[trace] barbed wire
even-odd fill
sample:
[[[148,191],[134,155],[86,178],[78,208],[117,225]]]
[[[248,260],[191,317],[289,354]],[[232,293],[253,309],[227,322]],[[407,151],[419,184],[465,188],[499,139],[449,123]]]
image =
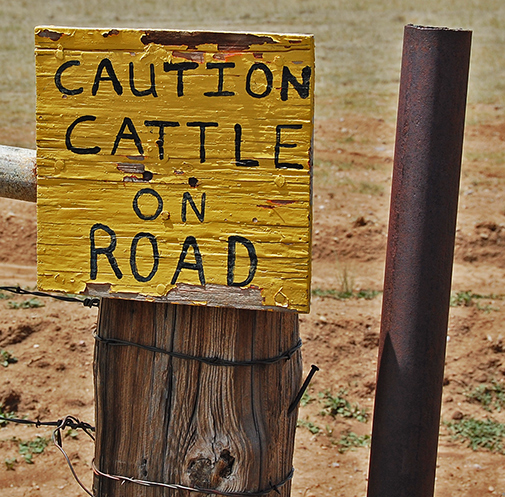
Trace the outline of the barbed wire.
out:
[[[280,494],[279,489],[294,477],[294,467],[283,480],[276,484],[272,484],[267,488],[263,490],[247,492],[238,492],[196,487],[190,487],[178,484],[163,483],[137,479],[118,475],[111,475],[98,470],[95,465],[93,460],[92,462],[93,472],[97,475],[121,482],[121,484],[127,482],[149,487],[157,487],[188,491],[192,492],[203,493],[210,495],[219,495],[227,497],[259,497],[267,495],[273,491]]]
[[[98,341],[113,346],[131,346],[147,350],[152,352],[165,354],[180,359],[193,360],[216,366],[243,366],[266,365],[274,364],[283,360],[290,360],[294,353],[302,347],[302,343],[301,339],[292,347],[288,350],[278,355],[269,358],[252,360],[229,360],[216,357],[204,357],[191,355],[159,348],[154,346],[150,346],[124,340],[113,338],[108,338],[100,337],[97,333],[93,333],[93,337]]]
[[[81,481],[76,473],[74,468],[67,454],[63,448],[61,432],[64,428],[68,427],[76,429],[80,428],[95,442],[95,438],[90,431],[95,429],[86,423],[82,423],[76,418],[72,416],[66,416],[57,426],[51,437],[54,444],[63,455],[76,481],[80,486],[90,497],[95,497],[85,486]]]
[[[0,291],[7,291],[15,294],[26,295],[32,295],[34,296],[51,298],[56,300],[79,303],[87,307],[99,307],[100,299],[98,298],[84,297],[86,298],[73,297],[66,295],[56,295],[38,291],[32,291],[22,288],[18,286],[0,286]]]
[[[94,432],[95,428],[91,425],[87,423],[79,421],[78,419],[72,416],[67,416],[61,420],[55,421],[46,421],[22,419],[7,417],[0,415],[0,421],[13,422],[11,423],[19,424],[32,425],[36,427],[47,426],[53,426],[57,427],[65,421],[65,427],[73,429],[82,429],[87,432]]]
[[[183,490],[198,493],[204,493],[210,495],[220,495],[226,497],[261,497],[267,495],[273,491],[280,494],[278,489],[292,479],[294,472],[294,467],[283,480],[275,484],[271,484],[268,488],[262,490],[247,492],[238,492],[196,487],[191,487],[174,483],[165,483],[138,479],[130,477],[105,473],[97,468],[94,459],[92,461],[92,469],[95,475],[121,482],[122,485],[127,482],[146,487],[152,487],[167,488],[177,490]],[[52,433],[51,440],[56,447],[62,454],[74,478],[84,492],[91,497],[95,497],[93,493],[84,485],[76,473],[71,461],[63,446],[62,430],[66,428],[75,429],[82,429],[94,442],[95,440],[93,433],[96,429],[88,423],[84,422],[73,416],[69,415],[57,421],[46,421],[21,419],[11,418],[0,415],[0,421],[11,422],[19,424],[32,425],[37,427],[44,426],[54,426],[55,428]]]
[[[77,475],[68,455],[63,448],[62,438],[62,431],[66,428],[75,429],[73,430],[81,429],[95,442],[95,438],[92,432],[96,429],[88,423],[82,422],[77,418],[71,415],[68,415],[57,421],[47,421],[20,419],[8,417],[0,414],[0,421],[10,422],[18,424],[32,425],[37,427],[46,426],[54,426],[55,428],[52,433],[51,438],[52,442],[63,455],[69,467],[74,478],[81,488],[91,497],[95,497],[85,486]]]

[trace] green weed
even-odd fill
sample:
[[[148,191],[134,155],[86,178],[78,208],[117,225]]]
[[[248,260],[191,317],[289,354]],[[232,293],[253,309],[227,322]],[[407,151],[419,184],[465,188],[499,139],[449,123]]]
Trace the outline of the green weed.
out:
[[[489,304],[485,304],[483,305],[477,302],[476,304],[476,308],[485,312],[488,313],[492,311],[499,311],[499,308],[493,306]]]
[[[310,402],[314,401],[313,400],[308,392],[304,392],[300,401],[301,408],[307,406]]]
[[[480,403],[484,409],[490,412],[494,409],[499,412],[505,405],[505,389],[504,385],[493,380],[492,380],[491,384],[485,385],[483,384],[476,387],[472,392],[465,394],[469,402],[473,402]]]
[[[0,405],[0,414],[3,418],[12,419],[16,417],[15,413],[3,410],[5,409],[3,405],[1,403]],[[0,420],[0,427],[4,427],[7,426],[8,422],[7,420],[1,419]]]
[[[77,430],[70,428],[65,432],[65,437],[68,437],[73,439],[77,439],[79,434]]]
[[[308,429],[312,434],[318,434],[321,430],[319,427],[312,422],[308,420],[299,419],[297,422],[297,427],[304,427]]]
[[[383,194],[384,190],[384,189],[383,185],[376,183],[365,181],[360,181],[358,188],[358,192],[362,194],[373,195],[379,195]]]
[[[12,298],[12,296],[4,293],[2,292],[0,292],[0,300],[7,300],[11,298]]]
[[[503,300],[504,296],[503,295],[491,294],[488,295],[476,294],[469,290],[467,291],[462,291],[451,294],[450,306],[454,307],[459,306],[464,306],[469,307],[475,305],[476,308],[485,312],[496,311],[500,309],[494,307],[490,304],[481,304],[478,300],[484,299],[493,301],[494,300]]]
[[[45,304],[41,302],[35,297],[21,302],[10,301],[8,304],[9,308],[14,309],[21,309],[38,308],[43,307],[46,305]]]
[[[34,440],[30,440],[24,441],[18,440],[19,453],[22,455],[26,463],[33,464],[33,455],[43,453],[49,442],[48,438],[37,436]]]
[[[473,303],[472,296],[472,292],[470,291],[459,291],[461,292],[453,293],[451,296],[450,302],[450,306],[454,307],[459,306],[471,306]]]
[[[360,299],[371,300],[382,293],[381,291],[366,289],[365,290],[361,290],[356,293],[355,294],[356,298]]]
[[[0,363],[3,367],[7,367],[11,364],[17,363],[18,359],[12,355],[12,353],[6,350],[1,349],[3,350],[0,350]]]
[[[7,470],[14,470],[17,463],[18,462],[16,458],[10,457],[6,457],[4,460],[5,465]]]
[[[341,389],[335,396],[331,394],[329,390],[327,390],[319,394],[321,403],[322,403],[324,410],[320,413],[323,415],[329,415],[333,417],[340,416],[348,418],[353,418],[361,422],[366,422],[368,418],[368,414],[365,409],[360,408],[357,404],[352,405],[344,396],[346,393],[346,389]]]
[[[452,439],[467,442],[469,447],[475,451],[479,449],[485,449],[505,455],[503,444],[503,439],[505,435],[505,424],[503,424],[491,419],[487,419],[483,421],[472,418],[465,418],[458,421],[445,423],[450,431]]]
[[[361,436],[353,432],[349,431],[342,434],[341,438],[337,442],[339,452],[343,453],[349,450],[351,450],[357,447],[369,447],[371,438],[370,435],[366,434]]]

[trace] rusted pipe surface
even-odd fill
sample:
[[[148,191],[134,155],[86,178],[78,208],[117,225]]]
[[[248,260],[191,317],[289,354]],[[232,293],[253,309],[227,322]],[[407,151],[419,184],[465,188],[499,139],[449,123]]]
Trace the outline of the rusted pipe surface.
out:
[[[405,26],[387,253],[370,467],[368,497],[428,497],[433,495],[435,474],[454,246],[471,39],[470,31]]]
[[[28,149],[5,146],[0,145],[0,197],[4,197],[33,202],[36,202],[36,191],[37,187],[36,168],[36,151]]]

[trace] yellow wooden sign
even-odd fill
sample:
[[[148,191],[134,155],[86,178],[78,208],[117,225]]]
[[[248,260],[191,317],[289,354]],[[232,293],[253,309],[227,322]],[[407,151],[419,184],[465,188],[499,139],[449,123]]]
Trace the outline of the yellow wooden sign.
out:
[[[38,210],[38,287],[44,290],[126,298],[260,309],[273,308],[309,312],[311,253],[311,175],[314,97],[314,48],[312,35],[293,35],[36,27]]]

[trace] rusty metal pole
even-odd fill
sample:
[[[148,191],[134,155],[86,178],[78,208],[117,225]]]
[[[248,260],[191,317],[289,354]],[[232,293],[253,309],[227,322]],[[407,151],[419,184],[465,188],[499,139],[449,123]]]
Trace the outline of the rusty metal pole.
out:
[[[405,28],[389,227],[376,393],[368,490],[368,497],[433,497],[438,440],[455,233],[471,40],[471,32],[409,25]]]

